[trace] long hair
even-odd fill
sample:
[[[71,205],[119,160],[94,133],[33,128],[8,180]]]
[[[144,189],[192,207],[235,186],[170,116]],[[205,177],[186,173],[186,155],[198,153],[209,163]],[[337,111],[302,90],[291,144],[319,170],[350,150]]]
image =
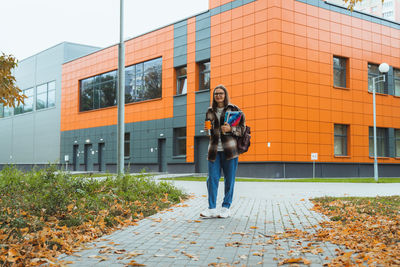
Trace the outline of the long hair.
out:
[[[220,84],[215,87],[213,91],[213,95],[212,106],[213,110],[217,110],[216,109],[218,105],[216,101],[215,100],[215,93],[216,89],[221,89],[223,90],[225,94],[224,103],[224,107],[225,107],[230,103],[229,96],[228,92],[224,85]]]

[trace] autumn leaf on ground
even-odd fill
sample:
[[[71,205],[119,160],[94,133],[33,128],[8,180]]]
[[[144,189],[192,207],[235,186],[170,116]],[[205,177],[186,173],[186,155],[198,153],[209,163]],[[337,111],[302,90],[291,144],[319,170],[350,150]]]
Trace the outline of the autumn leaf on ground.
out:
[[[198,261],[199,260],[197,256],[189,254],[184,251],[181,252],[181,253],[189,258],[190,258],[195,261]]]
[[[160,188],[145,176],[139,178],[129,175],[106,181],[93,181],[88,179],[86,184],[81,182],[87,177],[75,177],[68,173],[59,172],[54,166],[47,169],[34,170],[30,172],[24,172],[12,167],[0,170],[0,225],[5,226],[0,228],[0,266],[26,266],[46,264],[63,265],[65,261],[58,260],[57,257],[62,254],[71,255],[78,251],[91,248],[84,244],[93,240],[108,241],[103,236],[123,227],[133,225],[140,219],[170,207],[172,199],[183,201],[187,198],[185,194],[172,186],[164,185]],[[108,246],[99,248],[93,245],[100,250],[100,255],[92,255],[98,260],[107,260],[102,255],[114,254],[124,254],[124,250],[117,250]],[[139,185],[151,194],[141,194],[131,188],[138,188]],[[15,187],[6,186],[11,178]],[[128,190],[121,188],[122,185],[127,186]],[[127,183],[122,183],[120,179],[125,179]],[[58,197],[49,198],[53,194]],[[154,220],[159,223],[160,218]],[[136,219],[131,215],[137,215]],[[108,244],[118,245],[112,242]],[[139,199],[134,201],[128,199]]]
[[[134,260],[130,261],[127,265],[126,263],[126,266],[147,266],[145,264],[141,264],[137,262]]]
[[[309,265],[311,264],[311,261],[308,260],[303,258],[287,258],[289,259],[284,259],[284,260],[279,262],[278,265],[290,264],[297,263],[301,263]]]
[[[327,197],[312,199],[314,211],[321,213],[330,218],[331,220],[321,221],[317,227],[313,227],[316,231],[309,232],[296,229],[287,229],[284,234],[278,234],[276,238],[288,238],[301,239],[311,241],[307,247],[302,247],[300,252],[307,253],[311,253],[316,255],[324,252],[324,250],[318,246],[316,242],[329,242],[346,248],[345,252],[339,249],[336,249],[337,256],[330,258],[326,257],[325,260],[330,260],[329,266],[340,266],[347,265],[349,266],[365,264],[369,266],[400,266],[400,261],[398,257],[399,252],[400,228],[400,196],[390,196],[386,197]]]

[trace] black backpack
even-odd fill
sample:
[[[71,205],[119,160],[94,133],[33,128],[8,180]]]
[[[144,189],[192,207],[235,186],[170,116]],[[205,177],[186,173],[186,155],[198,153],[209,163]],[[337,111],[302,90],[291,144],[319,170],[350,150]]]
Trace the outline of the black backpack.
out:
[[[237,147],[239,154],[241,154],[247,152],[250,146],[250,141],[251,137],[250,132],[251,134],[250,127],[248,126],[246,126],[245,131],[243,135],[243,136],[237,138]]]

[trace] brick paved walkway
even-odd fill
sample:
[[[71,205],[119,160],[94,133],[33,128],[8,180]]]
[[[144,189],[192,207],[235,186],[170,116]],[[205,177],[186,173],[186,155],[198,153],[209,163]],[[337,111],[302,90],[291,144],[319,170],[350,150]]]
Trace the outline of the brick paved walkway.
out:
[[[387,186],[375,188],[364,185],[343,184],[339,186],[331,184],[316,184],[304,183],[295,185],[282,183],[237,183],[235,196],[232,208],[232,216],[227,219],[199,219],[199,214],[207,205],[205,184],[197,182],[176,182],[176,185],[184,188],[189,192],[195,193],[195,197],[169,211],[152,216],[141,221],[138,226],[128,227],[87,245],[88,248],[77,253],[73,256],[62,257],[59,259],[75,262],[70,266],[122,266],[133,260],[147,266],[207,266],[213,263],[219,266],[277,266],[279,261],[285,258],[289,258],[288,254],[295,258],[304,257],[312,262],[310,266],[320,266],[327,261],[326,257],[333,257],[337,246],[327,243],[314,245],[321,248],[323,252],[316,255],[311,253],[299,253],[301,247],[307,246],[308,242],[290,239],[274,239],[273,235],[282,233],[287,229],[295,228],[307,231],[315,231],[315,225],[324,218],[309,209],[313,206],[306,197],[329,194],[344,195],[358,195],[362,191],[366,195],[376,194],[385,195],[396,194],[394,189]],[[223,185],[221,184],[219,194],[219,203],[221,203]]]

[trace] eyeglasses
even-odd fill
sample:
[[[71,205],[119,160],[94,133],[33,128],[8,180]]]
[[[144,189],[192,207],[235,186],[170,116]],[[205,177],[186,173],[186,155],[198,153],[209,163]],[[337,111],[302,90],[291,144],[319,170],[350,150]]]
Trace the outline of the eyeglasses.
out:
[[[217,96],[221,96],[226,94],[222,92],[218,92],[213,95]]]

